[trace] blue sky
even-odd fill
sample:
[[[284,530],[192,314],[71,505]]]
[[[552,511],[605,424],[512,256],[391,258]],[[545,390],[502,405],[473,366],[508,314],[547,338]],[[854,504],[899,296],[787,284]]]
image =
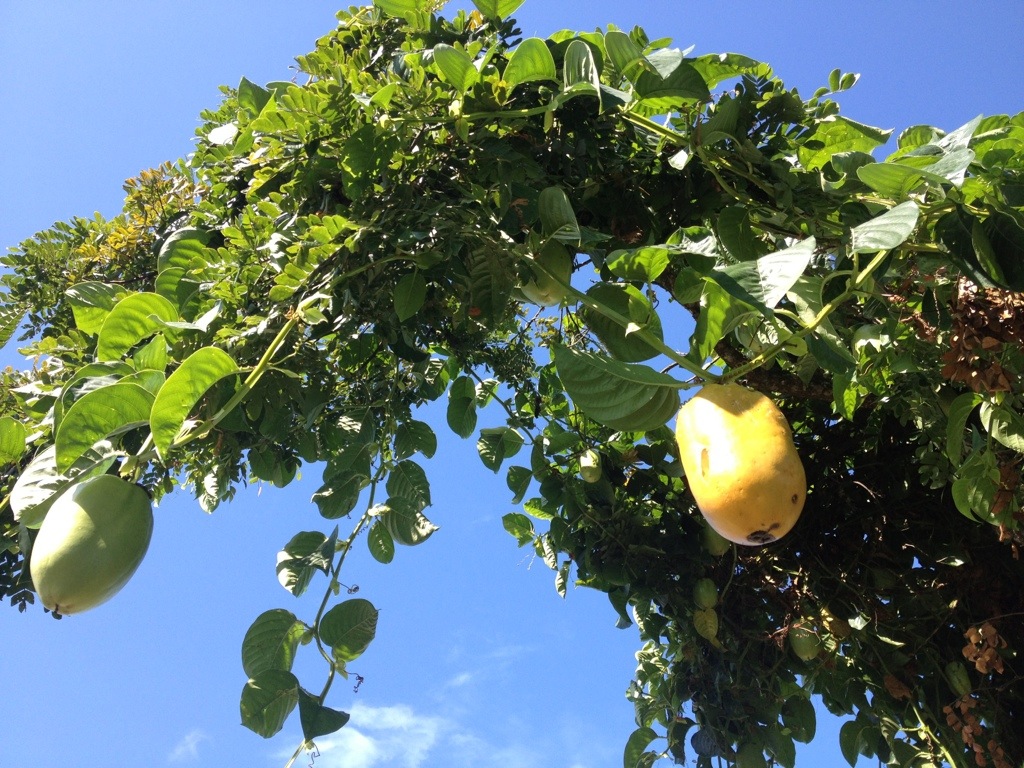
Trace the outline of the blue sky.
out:
[[[427,512],[442,529],[422,547],[400,550],[393,565],[381,567],[360,549],[342,574],[381,610],[378,638],[352,668],[366,679],[358,693],[337,683],[328,704],[353,712],[352,722],[338,734],[319,740],[318,768],[617,767],[633,718],[623,694],[633,672],[636,634],[614,629],[615,615],[602,594],[572,589],[564,602],[553,591],[553,574],[501,530],[500,515],[512,510],[502,476],[489,473],[479,462],[472,441],[444,438],[436,458],[424,463],[433,483],[434,507]],[[314,597],[296,601],[276,583],[275,554],[297,530],[331,530],[309,501],[318,473],[309,468],[306,479],[283,490],[252,487],[209,517],[183,492],[159,506],[152,550],[134,579],[115,600],[89,613],[56,622],[39,610],[0,609],[0,678],[7,684],[0,766],[104,768],[117,765],[280,766],[299,742],[297,722],[268,742],[239,726],[240,644],[249,623],[264,610],[282,606],[309,620],[315,613]],[[123,178],[189,152],[198,112],[219,102],[218,85],[288,79],[292,60],[335,24],[329,3],[226,1],[118,3],[51,0],[45,3],[0,3],[0,247],[13,245],[58,219],[119,211]],[[978,114],[1024,110],[1019,82],[1024,4],[1002,2],[854,3],[659,0],[645,3],[528,0],[518,14],[525,34],[547,35],[558,29],[638,24],[697,52],[736,51],[770,62],[781,77],[808,94],[836,67],[863,74],[860,84],[841,100],[847,116],[896,130],[923,122],[953,129]],[[801,752],[800,765],[843,764],[834,738],[838,724],[822,721],[817,744]],[[311,688],[325,672],[307,652],[296,672]],[[10,348],[0,362],[21,364]]]

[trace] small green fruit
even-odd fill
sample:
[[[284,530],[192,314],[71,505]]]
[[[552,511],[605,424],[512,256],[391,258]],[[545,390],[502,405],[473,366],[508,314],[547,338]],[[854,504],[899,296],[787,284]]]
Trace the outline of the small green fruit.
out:
[[[90,609],[108,600],[124,586],[139,566],[148,548],[153,528],[153,516],[149,496],[143,488],[112,475],[100,475],[73,486],[56,499],[43,521],[31,551],[30,566],[33,583],[44,605],[55,613],[72,614]]]
[[[695,583],[693,589],[693,596],[696,607],[704,609],[713,608],[717,605],[718,599],[718,591],[714,582],[708,578],[702,578]]]
[[[566,292],[564,284],[569,284],[572,273],[573,261],[565,247],[555,240],[550,240],[535,258],[536,263],[546,271],[534,270],[535,278],[520,287],[522,294],[528,301],[541,306],[556,306],[565,298]]]
[[[718,557],[722,556],[732,549],[732,543],[726,539],[709,525],[705,524],[702,535],[702,541],[704,549],[712,555]]]
[[[810,623],[804,620],[799,620],[791,625],[788,632],[788,639],[790,646],[797,657],[805,661],[811,661],[819,655],[822,649],[822,641],[815,629]]]
[[[601,458],[599,453],[592,449],[588,449],[580,458],[580,473],[583,480],[588,483],[596,483],[602,478],[601,463]]]

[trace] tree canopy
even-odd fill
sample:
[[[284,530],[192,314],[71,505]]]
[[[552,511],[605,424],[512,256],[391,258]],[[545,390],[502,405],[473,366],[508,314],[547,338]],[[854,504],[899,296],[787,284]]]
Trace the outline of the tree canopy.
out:
[[[4,343],[20,333],[33,368],[0,373],[1,594],[24,611],[35,601],[27,559],[39,526],[60,494],[101,473],[117,474],[159,498],[184,487],[210,512],[248,482],[287,486],[304,463],[323,468],[314,498],[326,531],[299,531],[282,549],[276,573],[288,592],[324,591],[315,617],[275,607],[258,616],[242,641],[244,725],[272,737],[296,708],[307,745],[349,720],[327,693],[376,636],[377,607],[340,591],[346,554],[361,545],[384,563],[432,536],[429,477],[415,457],[434,455],[439,441],[418,408],[444,399],[448,428],[477,445],[483,471],[504,472],[518,511],[502,520],[518,545],[533,548],[553,570],[558,593],[574,583],[605,592],[622,628],[636,625],[642,644],[632,685],[637,727],[623,751],[627,768],[669,759],[794,766],[795,743],[815,736],[814,698],[845,720],[839,746],[852,766],[861,754],[900,765],[1019,765],[1024,759],[1018,649],[1024,647],[1021,490],[1024,248],[1024,115],[980,117],[952,130],[913,125],[900,133],[885,160],[875,156],[891,134],[843,116],[832,96],[853,86],[857,76],[834,71],[809,99],[786,87],[767,64],[736,54],[692,56],[636,27],[522,39],[511,16],[522,0],[475,0],[476,10],[444,18],[431,0],[380,0],[339,14],[339,26],[298,61],[305,82],[241,83],[204,117],[195,154],[128,180],[123,214],[64,222],[12,248],[6,257],[0,323]],[[737,382],[771,397],[787,417],[808,481],[806,508],[792,533],[762,546],[728,545],[709,532],[688,488],[671,424],[683,400],[706,383]],[[299,681],[291,670],[296,653],[320,653],[327,679]]]

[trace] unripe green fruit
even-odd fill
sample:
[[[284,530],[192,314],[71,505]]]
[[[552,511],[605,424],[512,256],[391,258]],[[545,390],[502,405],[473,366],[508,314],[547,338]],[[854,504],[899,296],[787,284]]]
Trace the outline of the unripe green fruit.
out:
[[[108,600],[124,586],[139,566],[148,548],[153,528],[153,516],[149,496],[143,488],[112,475],[100,475],[73,486],[56,499],[43,521],[31,552],[30,567],[34,585],[45,607],[59,614],[74,614],[90,609]]]
[[[695,583],[693,589],[693,596],[696,607],[706,609],[715,607],[718,601],[718,591],[714,582],[708,578],[702,578]]]
[[[580,458],[580,473],[583,480],[588,483],[597,483],[602,477],[600,453],[592,449],[588,449]]]
[[[572,275],[573,259],[562,244],[555,240],[551,240],[544,247],[534,260],[550,274],[535,269],[535,279],[523,284],[520,289],[524,297],[529,301],[541,306],[556,306],[565,298],[566,292],[563,284],[569,284]]]
[[[822,649],[822,641],[812,625],[808,621],[800,620],[791,625],[788,632],[788,641],[794,653],[803,661],[811,661],[819,655]]]
[[[732,549],[732,543],[726,539],[709,525],[705,525],[702,534],[702,541],[704,549],[712,555],[718,557],[723,555]]]

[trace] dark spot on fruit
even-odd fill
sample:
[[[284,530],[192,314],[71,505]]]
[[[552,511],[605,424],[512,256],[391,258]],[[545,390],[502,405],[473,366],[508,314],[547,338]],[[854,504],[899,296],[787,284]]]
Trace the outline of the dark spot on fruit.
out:
[[[747,535],[747,540],[754,544],[766,544],[776,540],[777,537],[769,530],[758,530]],[[772,526],[772,528],[777,527],[777,524]]]
[[[799,499],[799,494],[793,494],[791,498],[791,503],[796,504],[798,503]]]

